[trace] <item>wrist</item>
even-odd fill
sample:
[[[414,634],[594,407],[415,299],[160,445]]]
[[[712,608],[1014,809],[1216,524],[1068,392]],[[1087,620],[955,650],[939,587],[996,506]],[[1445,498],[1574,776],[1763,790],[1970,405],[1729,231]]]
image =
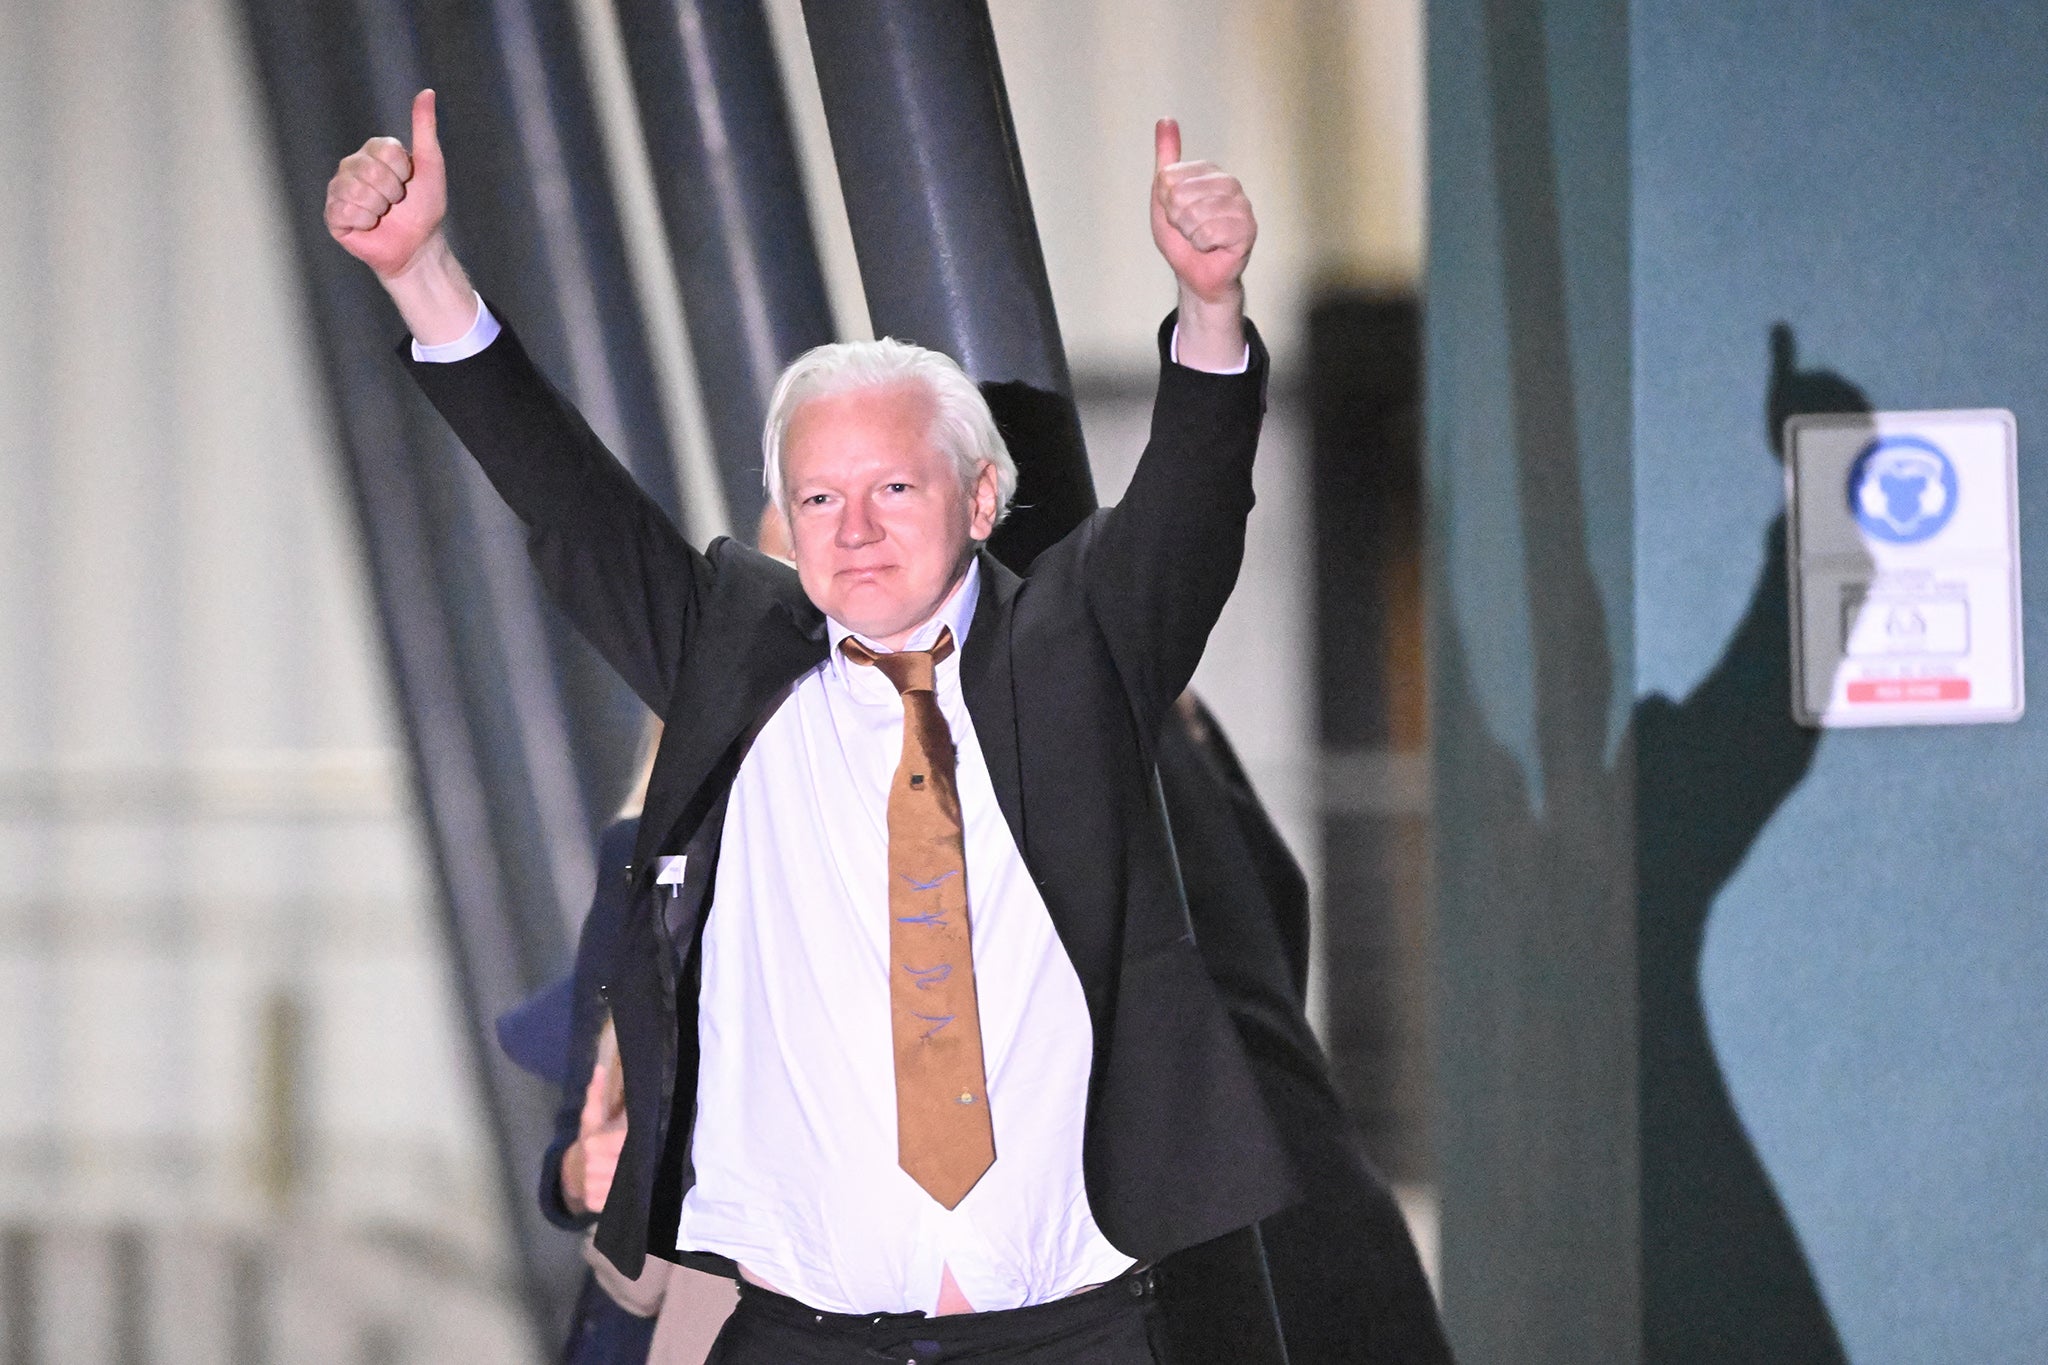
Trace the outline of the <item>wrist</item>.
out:
[[[425,345],[443,344],[463,337],[475,322],[478,310],[475,293],[467,276],[443,235],[437,232],[401,268],[378,278],[398,309],[414,339]]]
[[[1246,343],[1244,324],[1244,294],[1241,284],[1233,284],[1221,294],[1205,297],[1183,284],[1180,290],[1176,349],[1179,363],[1190,368],[1216,371],[1237,369],[1242,364]]]

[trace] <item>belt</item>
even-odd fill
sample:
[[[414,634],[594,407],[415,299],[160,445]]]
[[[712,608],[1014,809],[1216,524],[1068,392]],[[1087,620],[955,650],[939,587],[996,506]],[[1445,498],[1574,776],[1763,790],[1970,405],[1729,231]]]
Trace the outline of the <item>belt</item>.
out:
[[[1013,1349],[1057,1341],[1147,1309],[1157,1296],[1157,1272],[1152,1266],[1139,1267],[1091,1289],[1044,1303],[1013,1309],[934,1316],[923,1313],[842,1314],[826,1312],[742,1279],[737,1314],[810,1338],[837,1341],[884,1357],[922,1365],[996,1348]]]

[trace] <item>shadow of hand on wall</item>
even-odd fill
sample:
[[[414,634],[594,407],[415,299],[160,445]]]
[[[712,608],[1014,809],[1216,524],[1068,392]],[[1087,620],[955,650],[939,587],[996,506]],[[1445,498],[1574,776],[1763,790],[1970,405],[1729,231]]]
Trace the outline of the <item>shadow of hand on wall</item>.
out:
[[[1476,1077],[1445,1076],[1452,1096],[1481,1084],[1519,1087],[1512,1111],[1541,1116],[1527,1133],[1486,1137],[1522,1148],[1513,1160],[1488,1159],[1482,1171],[1502,1188],[1477,1192],[1477,1206],[1505,1224],[1452,1249],[1458,1230],[1446,1225],[1446,1246],[1473,1282],[1539,1298],[1559,1270],[1509,1263],[1508,1247],[1541,1244],[1560,1214],[1517,1182],[1586,1168],[1572,1144],[1621,1144],[1594,1110],[1568,1108],[1602,1092],[1602,1060],[1568,1032],[1622,1024],[1571,998],[1573,983],[1631,970],[1615,953],[1635,915],[1643,1356],[1648,1361],[1788,1361],[1824,1365],[1845,1359],[1802,1248],[1725,1088],[1700,997],[1700,954],[1714,900],[1811,762],[1820,735],[1792,722],[1784,517],[1765,531],[1763,574],[1721,660],[1685,701],[1650,698],[1635,707],[1615,765],[1606,759],[1607,624],[1588,568],[1577,484],[1523,446],[1525,537],[1546,542],[1548,574],[1529,596],[1536,651],[1541,802],[1532,802],[1522,762],[1488,735],[1456,628],[1443,632],[1438,690],[1441,758],[1476,783],[1490,821],[1443,827],[1445,937],[1487,936],[1487,959],[1467,989],[1506,1031]],[[1793,366],[1790,328],[1775,327],[1765,416],[1774,452],[1791,411],[1867,411],[1865,395],[1842,378]],[[1551,1199],[1583,1199],[1594,1236],[1617,1194],[1594,1183]],[[1553,1322],[1552,1356],[1535,1350],[1523,1359],[1569,1359],[1586,1322]],[[1616,836],[1634,822],[1634,901]]]
[[[1611,1143],[1624,1165],[1625,1120],[1607,1102],[1616,1080],[1600,1040],[1629,1035],[1623,1004],[1581,998],[1582,985],[1636,977],[1643,1359],[1658,1362],[1843,1362],[1845,1357],[1796,1234],[1733,1106],[1708,1033],[1700,986],[1701,950],[1712,905],[1780,804],[1808,772],[1819,736],[1790,720],[1789,622],[1783,515],[1765,531],[1765,563],[1745,613],[1715,667],[1685,700],[1644,699],[1608,760],[1606,623],[1585,554],[1577,471],[1564,471],[1524,440],[1519,454],[1536,672],[1540,803],[1518,756],[1490,736],[1457,628],[1444,629],[1437,655],[1439,761],[1481,799],[1485,820],[1446,821],[1440,831],[1440,920],[1446,941],[1487,944],[1462,991],[1503,1031],[1482,1051],[1456,1051],[1445,1063],[1448,1094],[1498,1096],[1516,1131],[1484,1133],[1453,1112],[1454,1142],[1494,1149],[1472,1168],[1482,1186],[1464,1193],[1484,1221],[1460,1226],[1448,1206],[1445,1234],[1452,1326],[1465,1327],[1455,1282],[1527,1305],[1549,1301],[1579,1266],[1530,1263],[1530,1247],[1606,1236],[1628,1219],[1612,1181],[1568,1182],[1590,1170],[1585,1149]],[[1787,413],[1868,410],[1862,392],[1834,374],[1796,369],[1789,328],[1774,328],[1766,415],[1774,454]],[[1605,1304],[1568,1293],[1584,1306],[1544,1322],[1490,1323],[1460,1345],[1521,1352],[1522,1359],[1576,1359]],[[1623,956],[1633,916],[1637,961]],[[1635,903],[1628,899],[1632,823]],[[1562,1186],[1531,1192],[1561,1174]]]
[[[1842,1349],[1794,1230],[1733,1105],[1707,1029],[1699,976],[1706,925],[1716,898],[1811,763],[1819,736],[1791,721],[1789,616],[1783,516],[1766,532],[1764,569],[1723,655],[1689,697],[1640,701],[1619,744],[1609,745],[1612,658],[1605,607],[1588,552],[1581,452],[1632,439],[1606,409],[1591,409],[1601,429],[1582,433],[1572,323],[1629,306],[1590,270],[1567,271],[1559,149],[1567,149],[1582,193],[1590,156],[1627,153],[1611,106],[1575,96],[1555,109],[1551,47],[1558,37],[1540,0],[1483,0],[1493,179],[1507,340],[1514,469],[1532,659],[1535,775],[1487,730],[1454,618],[1435,650],[1439,768],[1483,813],[1440,821],[1440,926],[1464,958],[1449,994],[1492,1031],[1446,1058],[1445,1090],[1467,1103],[1483,1098],[1513,1117],[1504,1134],[1481,1130],[1452,1113],[1447,1148],[1478,1186],[1446,1199],[1446,1309],[1473,1357],[1570,1362],[1594,1357],[1668,1362],[1843,1362]],[[1794,411],[1869,410],[1863,393],[1836,375],[1798,369],[1790,327],[1774,328],[1764,418],[1777,457],[1784,416]],[[1626,259],[1627,239],[1577,223],[1577,262]],[[1573,61],[1627,59],[1574,33]],[[1640,1289],[1641,1341],[1623,1339],[1630,1305],[1615,1298]],[[1458,1284],[1472,1297],[1473,1328],[1465,1333]],[[1640,1162],[1636,1190],[1610,1172]],[[1623,1263],[1631,1233],[1640,1260]]]
[[[1845,1358],[1796,1235],[1734,1107],[1710,1037],[1702,993],[1702,954],[1711,908],[1772,815],[1810,768],[1820,734],[1790,719],[1791,670],[1785,524],[1782,513],[1765,533],[1765,565],[1745,614],[1716,665],[1683,702],[1652,696],[1635,708],[1642,1141],[1642,1225],[1648,1360],[1830,1362]],[[1771,332],[1772,368],[1764,411],[1772,449],[1782,463],[1784,418],[1795,413],[1870,411],[1864,392],[1832,372],[1798,369],[1792,330],[1781,322]]]

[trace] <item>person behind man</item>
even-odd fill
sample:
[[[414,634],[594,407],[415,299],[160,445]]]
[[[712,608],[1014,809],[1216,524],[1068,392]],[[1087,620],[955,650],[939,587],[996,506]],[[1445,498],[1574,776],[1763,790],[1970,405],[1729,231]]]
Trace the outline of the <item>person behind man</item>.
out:
[[[575,970],[498,1016],[495,1029],[501,1048],[521,1068],[560,1089],[574,1088],[577,1096],[566,1118],[568,1132],[551,1147],[541,1183],[540,1207],[557,1226],[580,1231],[595,1215],[579,1218],[576,1191],[608,1185],[611,1171],[602,1154],[623,1132],[623,1096],[619,1086],[615,1047],[604,1047],[611,1026],[596,992],[597,958],[607,958],[621,910],[618,875],[629,858],[637,819],[625,818],[608,827],[599,838],[597,887],[578,939]],[[656,1331],[655,1306],[616,1292],[600,1278],[598,1257],[578,1289],[559,1356],[560,1365],[647,1365]],[[676,1269],[665,1262],[649,1261],[648,1271]],[[573,1174],[559,1147],[574,1149]]]
[[[564,1030],[568,1038],[556,1135],[543,1160],[539,1195],[543,1213],[560,1227],[582,1230],[594,1223],[607,1197],[625,1131],[623,1077],[608,1009],[598,992],[627,910],[623,883],[639,824],[639,793],[626,812],[600,836],[598,886],[579,938]],[[650,1257],[636,1277],[626,1278],[585,1239],[582,1250],[594,1276],[581,1298],[562,1358],[565,1365],[701,1365],[734,1300],[731,1280]],[[645,767],[638,786],[645,789]]]
[[[380,137],[340,163],[325,208],[331,234],[377,273],[412,333],[411,372],[530,531],[536,567],[579,628],[667,724],[636,843],[630,912],[607,982],[626,1079],[627,1127],[597,1244],[629,1276],[653,1252],[737,1269],[742,1298],[713,1355],[722,1362],[954,1358],[995,1352],[1012,1361],[1151,1361],[1152,1262],[1286,1207],[1298,1187],[1241,1047],[1196,952],[1150,770],[1152,746],[1234,584],[1242,553],[1267,364],[1243,310],[1242,276],[1257,230],[1243,187],[1209,163],[1180,161],[1177,124],[1156,128],[1151,229],[1181,296],[1165,325],[1152,437],[1124,498],[1044,553],[1021,581],[981,551],[1015,487],[1015,470],[976,386],[946,357],[889,340],[819,348],[784,373],[764,436],[765,485],[791,525],[794,570],[727,539],[695,551],[646,497],[475,294],[445,239],[446,184],[430,91],[414,104],[412,149]]]

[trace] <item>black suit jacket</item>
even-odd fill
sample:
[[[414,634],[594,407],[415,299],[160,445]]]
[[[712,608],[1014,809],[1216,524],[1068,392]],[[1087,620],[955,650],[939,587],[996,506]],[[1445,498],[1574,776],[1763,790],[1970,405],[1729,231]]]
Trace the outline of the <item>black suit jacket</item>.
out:
[[[980,596],[961,656],[962,688],[1003,813],[1084,990],[1094,1041],[1082,1156],[1092,1212],[1106,1237],[1127,1254],[1148,1261],[1246,1225],[1292,1202],[1296,1179],[1239,1041],[1198,954],[1158,802],[1153,750],[1163,717],[1190,677],[1240,565],[1267,364],[1255,334],[1246,375],[1212,376],[1165,361],[1173,318],[1160,329],[1162,373],[1149,444],[1122,503],[1095,515],[1039,557],[1023,580],[983,553]],[[696,552],[535,368],[509,329],[480,355],[458,363],[409,368],[530,532],[530,550],[548,588],[586,636],[667,724],[641,819],[627,916],[607,987],[626,1073],[628,1134],[597,1242],[624,1274],[637,1274],[649,1249],[673,1257],[676,1211],[693,1178],[687,1153],[696,1089],[696,950],[714,891],[724,803],[748,740],[793,682],[827,657],[827,625],[788,567],[724,538]],[[656,895],[652,880],[657,855],[689,856],[680,896]]]

